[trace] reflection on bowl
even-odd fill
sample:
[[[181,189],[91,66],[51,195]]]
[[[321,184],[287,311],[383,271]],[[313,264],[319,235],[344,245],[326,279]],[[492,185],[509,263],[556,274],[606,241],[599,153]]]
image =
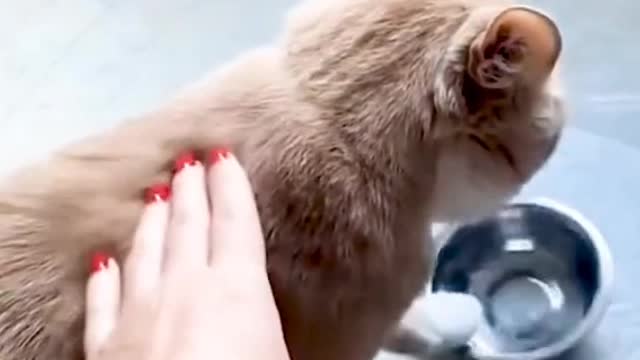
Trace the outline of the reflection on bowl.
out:
[[[484,309],[484,320],[469,344],[471,355],[478,359],[507,359],[528,360],[548,358],[569,349],[597,324],[609,302],[612,287],[613,267],[610,252],[603,238],[596,228],[574,210],[549,200],[540,200],[528,203],[515,203],[505,207],[492,217],[457,227],[445,232],[445,244],[438,254],[435,271],[430,290],[470,293],[477,297]]]

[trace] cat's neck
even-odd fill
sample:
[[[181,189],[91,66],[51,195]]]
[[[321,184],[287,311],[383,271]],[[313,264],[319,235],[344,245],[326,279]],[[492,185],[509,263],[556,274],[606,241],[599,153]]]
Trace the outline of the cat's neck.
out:
[[[393,187],[392,191],[399,193],[410,192],[417,196],[416,191],[426,191],[433,175],[431,165],[435,163],[435,150],[429,143],[427,131],[424,127],[422,119],[418,119],[414,114],[388,111],[382,112],[376,116],[359,116],[355,114],[349,114],[339,115],[334,118],[335,123],[331,124],[344,141],[358,157],[361,164],[367,168],[371,174],[385,179],[389,185]]]

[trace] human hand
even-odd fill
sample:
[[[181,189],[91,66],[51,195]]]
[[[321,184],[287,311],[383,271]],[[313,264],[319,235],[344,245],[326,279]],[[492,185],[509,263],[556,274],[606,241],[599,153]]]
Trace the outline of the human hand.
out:
[[[252,190],[245,173],[233,155],[224,150],[213,150],[210,155],[211,166],[207,169],[189,153],[176,160],[176,172],[171,185],[157,185],[149,188],[146,195],[147,204],[134,237],[131,251],[124,264],[122,280],[119,266],[113,259],[103,254],[95,254],[86,294],[85,352],[87,360],[145,360],[254,359],[285,360],[288,356],[280,321],[267,275],[264,242]]]

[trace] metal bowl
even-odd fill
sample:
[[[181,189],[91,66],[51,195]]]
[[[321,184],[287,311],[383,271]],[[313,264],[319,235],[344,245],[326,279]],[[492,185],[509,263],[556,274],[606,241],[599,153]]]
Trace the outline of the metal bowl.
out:
[[[482,304],[484,315],[478,330],[468,344],[471,357],[482,360],[538,360],[558,355],[572,347],[599,322],[610,301],[613,278],[613,266],[610,251],[603,237],[596,228],[575,210],[547,199],[542,199],[531,202],[510,204],[494,216],[452,228],[442,234],[444,243],[437,256],[435,273],[430,286],[430,292],[444,291],[468,293],[475,296]]]

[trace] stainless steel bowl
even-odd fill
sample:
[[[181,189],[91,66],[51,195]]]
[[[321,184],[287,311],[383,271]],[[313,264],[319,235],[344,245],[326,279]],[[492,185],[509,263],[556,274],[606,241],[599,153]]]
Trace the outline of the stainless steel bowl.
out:
[[[474,294],[482,305],[484,314],[482,323],[468,344],[471,357],[483,360],[537,360],[555,356],[569,349],[599,322],[610,301],[613,278],[613,265],[609,248],[599,231],[577,211],[548,199],[541,199],[530,202],[510,204],[492,217],[452,228],[442,234],[444,243],[437,256],[435,273],[429,291],[451,291]]]

